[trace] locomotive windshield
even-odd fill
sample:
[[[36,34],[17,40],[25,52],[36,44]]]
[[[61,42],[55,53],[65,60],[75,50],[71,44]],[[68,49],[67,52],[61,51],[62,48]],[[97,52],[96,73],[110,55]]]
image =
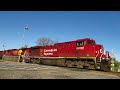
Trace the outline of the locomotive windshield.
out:
[[[93,40],[88,40],[88,44],[95,44],[95,41]]]

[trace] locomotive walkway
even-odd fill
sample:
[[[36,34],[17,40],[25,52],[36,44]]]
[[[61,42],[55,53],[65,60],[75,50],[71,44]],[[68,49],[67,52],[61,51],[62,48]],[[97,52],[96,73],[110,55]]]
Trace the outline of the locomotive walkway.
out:
[[[73,68],[59,67],[53,66],[41,65],[35,64],[23,63],[13,62],[3,61],[5,62],[0,62],[0,79],[120,79],[120,77],[107,73],[105,73],[98,71],[91,70],[81,69]]]

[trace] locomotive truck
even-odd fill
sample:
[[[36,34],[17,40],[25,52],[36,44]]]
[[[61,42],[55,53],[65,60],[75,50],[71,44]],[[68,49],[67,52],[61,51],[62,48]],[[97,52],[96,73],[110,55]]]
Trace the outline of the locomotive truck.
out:
[[[104,51],[104,49],[103,45],[97,44],[96,44],[95,40],[94,40],[90,38],[85,38],[83,39],[82,39],[71,41],[59,43],[53,44],[55,45],[43,46],[35,46],[28,48],[24,48],[22,49],[24,53],[25,56],[24,61],[27,63],[34,63],[41,64],[52,65],[68,67],[84,68],[89,69],[102,70],[106,71],[110,71],[111,59],[111,58],[108,51]],[[15,48],[11,50],[6,50],[4,54],[4,57],[14,57],[18,56]]]

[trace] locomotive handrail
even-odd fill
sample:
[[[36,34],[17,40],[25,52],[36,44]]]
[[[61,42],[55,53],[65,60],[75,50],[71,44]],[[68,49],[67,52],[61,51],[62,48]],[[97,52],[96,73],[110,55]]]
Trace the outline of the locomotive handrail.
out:
[[[98,53],[96,56],[96,59],[99,53],[99,50]]]
[[[99,53],[99,50],[98,53],[95,57],[95,62],[96,64],[96,59]]]
[[[100,63],[101,61],[101,57],[103,56],[103,52],[100,57]]]

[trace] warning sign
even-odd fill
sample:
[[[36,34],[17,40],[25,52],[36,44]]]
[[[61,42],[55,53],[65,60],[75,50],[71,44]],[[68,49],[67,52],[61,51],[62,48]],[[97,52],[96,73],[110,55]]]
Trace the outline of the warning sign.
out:
[[[18,51],[18,55],[21,55],[23,51],[21,49]]]

